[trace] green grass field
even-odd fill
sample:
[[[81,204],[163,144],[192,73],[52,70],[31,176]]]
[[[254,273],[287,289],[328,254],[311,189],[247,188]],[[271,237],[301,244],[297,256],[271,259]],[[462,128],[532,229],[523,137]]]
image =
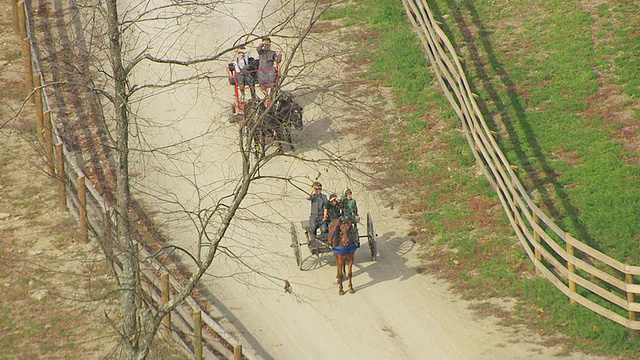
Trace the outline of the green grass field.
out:
[[[435,0],[428,3],[465,63],[465,70],[484,117],[498,134],[498,141],[526,188],[540,200],[542,208],[565,230],[582,241],[616,259],[634,265],[640,264],[640,233],[639,148],[638,131],[640,123],[640,18],[638,5],[631,1],[593,2],[502,0],[465,1]],[[384,169],[396,179],[403,178],[402,196],[414,199],[404,210],[415,215],[416,237],[430,249],[425,255],[427,269],[449,279],[465,298],[481,301],[492,296],[507,296],[519,299],[513,322],[529,324],[552,341],[562,342],[568,351],[575,349],[635,358],[640,355],[640,341],[634,333],[579,306],[570,306],[567,298],[546,281],[533,275],[532,265],[516,239],[497,198],[476,166],[458,120],[438,87],[417,37],[412,31],[400,0],[355,0],[328,13],[326,19],[340,19],[347,26],[366,26],[374,35],[362,56],[372,60],[370,70],[361,76],[392,89],[398,114],[393,121],[375,125],[386,130],[371,142],[379,145],[389,161]],[[558,334],[569,337],[559,341]]]

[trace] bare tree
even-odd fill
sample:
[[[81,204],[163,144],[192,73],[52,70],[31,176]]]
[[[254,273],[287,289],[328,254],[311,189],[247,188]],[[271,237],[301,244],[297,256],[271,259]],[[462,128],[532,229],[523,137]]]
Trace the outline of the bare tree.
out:
[[[277,151],[272,147],[259,147],[261,139],[257,135],[261,119],[246,120],[238,125],[235,155],[227,161],[240,170],[235,176],[224,177],[216,184],[200,184],[198,178],[177,168],[176,176],[191,183],[196,194],[195,204],[190,204],[175,193],[147,193],[147,195],[170,202],[188,216],[197,234],[195,253],[174,244],[166,247],[181,252],[189,260],[191,273],[183,288],[166,303],[156,307],[147,299],[137,299],[136,291],[140,286],[139,266],[129,216],[131,201],[130,161],[132,152],[139,154],[160,154],[170,159],[183,156],[185,148],[193,147],[194,142],[218,133],[220,127],[210,126],[205,132],[179,139],[165,146],[151,145],[145,141],[149,129],[158,123],[139,114],[138,107],[151,97],[187,84],[214,87],[221,75],[210,69],[210,65],[218,69],[225,58],[237,48],[252,45],[265,34],[280,39],[287,44],[281,75],[281,86],[291,86],[304,80],[305,73],[326,56],[311,55],[303,48],[312,28],[323,12],[333,4],[323,1],[297,3],[293,1],[278,3],[266,1],[259,18],[250,25],[239,19],[235,22],[244,29],[244,34],[216,45],[213,53],[198,54],[183,46],[179,38],[185,34],[197,38],[200,34],[191,34],[206,16],[233,18],[234,14],[225,1],[147,1],[126,3],[108,0],[104,2],[84,2],[78,15],[91,37],[86,53],[91,59],[92,69],[77,69],[86,74],[101,75],[82,83],[107,101],[101,103],[105,124],[116,154],[116,197],[117,242],[120,248],[119,259],[124,269],[118,279],[121,303],[122,321],[118,326],[127,359],[141,359],[146,357],[163,319],[192,293],[220,250],[229,251],[221,246],[233,220],[243,210],[248,218],[261,218],[243,205],[254,183],[276,181],[299,186],[291,174],[271,174],[262,170],[275,158],[285,156],[341,169],[346,165],[339,155],[326,150],[320,150],[319,155],[312,158]],[[136,141],[133,147],[130,141],[132,133]],[[266,20],[274,18],[269,25],[265,25]],[[212,29],[222,31],[213,24]]]

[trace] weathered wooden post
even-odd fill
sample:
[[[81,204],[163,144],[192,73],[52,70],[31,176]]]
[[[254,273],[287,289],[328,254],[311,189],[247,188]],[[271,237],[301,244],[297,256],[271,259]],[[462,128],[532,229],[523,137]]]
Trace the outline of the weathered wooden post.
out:
[[[569,284],[569,288],[571,292],[575,294],[576,292],[576,285],[574,281],[570,279],[572,275],[575,274],[575,266],[571,260],[567,258],[567,266],[569,274],[568,273],[569,281],[568,279]],[[574,247],[570,244],[567,241],[566,245],[566,249],[569,256],[573,257],[574,255]],[[570,302],[571,304],[575,304],[575,300],[571,297],[570,298]],[[568,233],[567,236],[571,236]]]
[[[51,112],[48,110],[43,113],[44,139],[47,161],[50,176],[54,176],[55,174],[53,154],[53,137]]]
[[[631,274],[625,274],[625,280],[627,285],[633,285],[634,281],[634,276]],[[629,305],[635,302],[635,295],[633,292],[627,291],[627,300],[629,304]],[[629,320],[634,321],[636,320],[636,314],[633,310],[629,310]]]
[[[25,70],[25,74],[27,89],[30,92],[32,92],[34,87],[33,80],[32,64],[31,51],[31,47],[30,40],[28,36],[26,22],[26,15],[25,4],[23,0],[18,3],[18,14],[20,30],[20,36],[22,40],[22,53],[24,62]],[[31,98],[32,103],[35,101]]]
[[[107,209],[104,214],[103,220],[104,224],[103,243],[106,260],[106,264],[107,270],[109,274],[115,274],[114,268],[113,253],[113,248],[111,226],[111,212]]]
[[[43,106],[41,86],[42,82],[41,77],[38,73],[34,78],[34,99],[36,107],[36,121],[37,137],[40,143],[44,143],[43,133],[44,111]]]
[[[66,177],[64,163],[63,145],[60,143],[56,145],[56,154],[57,164],[56,168],[57,172],[56,175],[58,179],[58,191],[59,205],[61,209],[65,211],[67,210],[66,197]]]
[[[16,35],[20,35],[19,15],[18,12],[18,1],[16,0],[11,0],[12,11],[13,19],[13,28]]]
[[[86,197],[85,176],[79,176],[77,180],[78,184],[78,196],[80,205],[79,208],[80,223],[81,231],[81,238],[84,243],[88,242],[88,229],[87,218],[86,201]]]
[[[134,247],[136,263],[136,272],[137,282],[135,291],[136,295],[136,304],[137,306],[141,306],[142,302],[142,293],[141,270],[141,266],[139,254],[140,254],[138,242],[134,243]]]
[[[234,347],[234,360],[242,360],[242,345],[237,345],[235,346]]]
[[[202,336],[201,315],[201,311],[195,311],[193,315],[194,317],[194,344],[195,360],[203,360],[203,341]]]
[[[30,38],[23,38],[22,43],[22,48],[25,70],[25,78],[27,90],[30,94],[32,92],[34,87],[33,84],[33,77],[32,64]],[[34,97],[31,97],[31,103],[35,103]]]
[[[168,274],[162,274],[162,296],[163,304],[169,303],[169,297],[170,293],[169,286],[169,279]],[[169,312],[163,319],[164,328],[164,332],[166,339],[171,339],[171,315]]]
[[[16,4],[17,17],[18,27],[18,34],[21,40],[27,37],[26,26],[26,17],[25,10],[24,1],[18,1]]]
[[[542,260],[540,251],[537,246],[534,250],[534,253],[536,261],[541,265],[542,265],[541,258]],[[535,228],[533,229],[534,233],[534,239],[535,243],[539,246],[541,245],[541,239],[540,235],[536,229]],[[539,225],[539,218],[538,216],[534,211],[533,218],[534,223]],[[538,267],[536,265],[535,272],[536,275],[540,275],[541,273]]]

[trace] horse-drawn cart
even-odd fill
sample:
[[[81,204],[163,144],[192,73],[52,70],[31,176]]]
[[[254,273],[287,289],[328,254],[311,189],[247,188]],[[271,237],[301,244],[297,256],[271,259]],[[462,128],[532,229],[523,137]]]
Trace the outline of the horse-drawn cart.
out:
[[[269,139],[278,147],[278,151],[284,151],[280,144],[287,144],[293,150],[293,146],[291,133],[292,129],[302,130],[303,126],[302,107],[296,100],[293,94],[280,88],[280,63],[275,63],[273,67],[259,68],[259,61],[249,56],[247,62],[247,69],[244,73],[237,71],[235,62],[229,63],[226,70],[229,84],[233,86],[235,99],[231,107],[230,122],[242,124],[244,134],[251,136],[258,153],[264,152],[267,139]],[[272,71],[276,83],[259,84],[260,76]],[[265,98],[258,98],[257,90],[262,88]],[[251,96],[245,96],[246,87],[250,88]],[[252,79],[251,84],[247,84],[247,79]],[[241,76],[244,80],[240,81]]]
[[[260,102],[266,109],[272,100],[272,94],[273,90],[280,87],[280,64],[282,57],[282,49],[278,47],[277,56],[275,51],[271,51],[279,60],[274,60],[273,64],[268,66],[260,63],[259,58],[255,58],[247,55],[241,59],[236,57],[234,61],[227,64],[226,71],[229,85],[233,86],[235,100],[231,106],[230,123],[239,122],[243,120],[246,113],[250,110],[248,106],[255,105]],[[260,101],[257,90],[261,89],[265,98]],[[247,50],[243,47],[238,49],[236,54],[240,53],[245,54]],[[251,95],[245,95],[245,90],[249,88]],[[240,63],[246,64],[246,68],[240,69]]]
[[[302,246],[306,244],[312,255],[320,256],[319,254],[332,251],[328,243],[328,234],[323,234],[319,235],[311,234],[308,220],[302,220],[301,225],[305,233],[306,242],[302,242],[298,236],[297,231],[293,223],[291,223],[291,229],[292,241],[291,246],[294,250],[296,262],[300,270],[302,270],[303,257],[302,252]],[[377,255],[377,235],[374,229],[373,219],[370,213],[367,213],[366,222],[366,235],[359,235],[359,239],[367,238],[371,259],[376,261]]]

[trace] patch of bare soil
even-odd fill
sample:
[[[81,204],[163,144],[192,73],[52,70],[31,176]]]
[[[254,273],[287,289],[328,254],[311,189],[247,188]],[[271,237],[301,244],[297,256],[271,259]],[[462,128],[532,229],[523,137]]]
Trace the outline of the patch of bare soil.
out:
[[[0,307],[0,348],[5,356],[28,359],[39,358],[71,358],[80,353],[84,354],[84,358],[103,358],[113,346],[115,338],[103,315],[103,311],[112,312],[115,299],[110,295],[113,286],[104,272],[104,263],[93,245],[80,243],[75,218],[57,208],[55,182],[42,171],[42,159],[33,148],[35,144],[27,140],[19,133],[1,131],[0,140],[4,146],[0,154],[0,248],[0,275],[3,279],[0,289],[0,297],[4,299]]]
[[[113,314],[115,308],[112,293],[113,285],[105,274],[104,262],[93,244],[80,243],[75,217],[58,207],[55,181],[47,175],[42,155],[42,147],[36,140],[34,133],[34,105],[23,100],[29,95],[24,82],[24,65],[21,55],[21,43],[12,28],[11,6],[3,1],[0,10],[3,20],[0,26],[0,142],[0,236],[0,299],[0,347],[3,357],[21,359],[45,358],[50,359],[76,358],[79,353],[84,359],[105,358],[118,342],[103,313]]]
[[[56,190],[57,182],[47,174],[43,148],[35,136],[35,106],[26,100],[29,94],[24,81],[24,65],[19,37],[13,32],[10,6],[4,1],[0,6],[3,20],[0,25],[0,212],[0,300],[0,354],[3,358],[28,359],[68,359],[75,358],[90,359],[121,358],[121,349],[118,336],[110,319],[118,319],[118,310],[116,285],[107,273],[101,250],[95,242],[81,243],[76,218],[60,208]],[[150,354],[149,359],[182,359],[184,355],[159,340]],[[76,113],[81,116],[86,100],[71,89],[65,89],[63,95],[76,100],[60,110],[70,115],[69,109],[78,109]],[[105,178],[104,174],[90,162],[86,169],[89,179]],[[82,147],[91,147],[92,142],[89,137],[76,139]],[[94,148],[85,153],[101,153]]]
[[[597,70],[600,83],[597,92],[592,95],[588,102],[589,108],[582,115],[596,122],[605,122],[613,131],[613,140],[619,142],[628,154],[621,160],[636,166],[640,163],[640,156],[630,154],[637,154],[640,147],[640,139],[638,135],[640,128],[634,116],[640,106],[640,101],[625,94],[621,85],[611,83],[610,79],[615,78],[612,67],[602,70]],[[606,24],[603,25],[604,19],[598,16],[595,3],[588,1],[581,1],[580,4],[584,10],[590,14],[594,23],[592,27],[594,43],[596,47],[607,47],[606,39],[616,36],[608,33],[612,31]],[[615,61],[612,55],[609,62],[614,65]],[[606,18],[606,21],[618,21],[614,18]]]
[[[13,31],[10,5],[4,1],[0,6],[0,45],[0,244],[0,300],[0,357],[23,359],[65,359],[76,358],[89,359],[122,358],[122,349],[117,331],[119,312],[117,286],[108,274],[102,251],[95,241],[81,242],[76,218],[59,206],[56,180],[48,175],[43,148],[35,136],[35,106],[27,100],[29,93],[24,78],[25,70],[19,37]],[[58,130],[67,136],[63,139],[67,151],[81,150],[77,154],[90,157],[83,165],[87,178],[108,197],[113,183],[113,177],[108,164],[109,153],[99,132],[96,104],[83,87],[62,86],[57,89],[52,110],[60,121]],[[75,73],[64,66],[78,62],[76,51],[55,47],[60,42],[51,40],[63,35],[64,24],[59,22],[61,16],[42,4],[35,13],[37,41],[41,41],[45,64],[45,82],[64,81]],[[184,354],[158,337],[148,359],[184,359]],[[137,218],[136,222],[148,225],[146,219]]]

